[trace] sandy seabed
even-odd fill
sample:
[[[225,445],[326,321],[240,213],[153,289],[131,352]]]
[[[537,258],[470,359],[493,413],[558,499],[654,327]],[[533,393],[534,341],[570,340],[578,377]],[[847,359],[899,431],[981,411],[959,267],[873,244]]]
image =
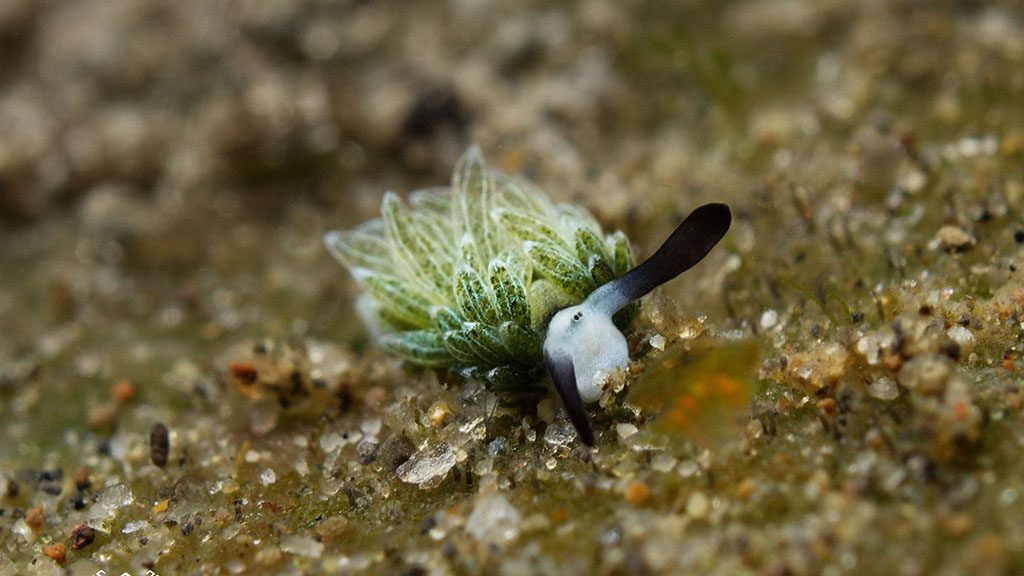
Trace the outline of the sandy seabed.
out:
[[[6,0],[0,11],[0,574],[315,574],[451,574],[992,575],[1024,573],[1024,286],[1024,7],[1022,3],[800,0],[725,2],[280,1]],[[529,178],[555,199],[588,208],[606,230],[623,230],[646,256],[689,210],[708,201],[727,202],[736,218],[725,242],[700,265],[647,299],[628,333],[634,364],[628,387],[591,410],[598,448],[585,450],[553,400],[519,405],[455,375],[406,367],[374,346],[352,310],[358,289],[321,246],[322,233],[376,217],[384,193],[447,183],[456,158],[474,142],[499,169]]]

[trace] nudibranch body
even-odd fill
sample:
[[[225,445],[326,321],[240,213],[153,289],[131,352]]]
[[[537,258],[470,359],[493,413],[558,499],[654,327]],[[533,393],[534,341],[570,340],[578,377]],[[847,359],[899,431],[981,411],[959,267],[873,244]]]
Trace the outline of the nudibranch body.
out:
[[[349,231],[327,233],[325,243],[332,254],[348,268],[364,293],[356,304],[361,317],[383,347],[413,363],[429,367],[456,369],[466,376],[482,378],[496,389],[514,394],[535,390],[545,365],[583,442],[594,444],[582,403],[596,401],[602,393],[595,376],[625,370],[629,360],[625,338],[613,319],[628,320],[631,303],[699,261],[723,237],[730,223],[729,209],[717,203],[696,209],[649,260],[634,268],[629,242],[621,232],[606,235],[590,214],[572,205],[554,205],[542,192],[526,182],[487,168],[477,147],[471,147],[458,162],[451,186],[413,193],[411,210],[393,193],[385,194],[381,218]]]

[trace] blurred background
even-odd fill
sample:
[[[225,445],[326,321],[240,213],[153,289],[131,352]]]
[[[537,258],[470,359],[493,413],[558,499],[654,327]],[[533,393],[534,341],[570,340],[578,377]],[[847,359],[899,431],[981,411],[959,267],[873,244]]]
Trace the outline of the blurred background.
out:
[[[227,2],[102,0],[64,2],[5,0],[0,8],[0,219],[4,237],[0,260],[0,310],[7,335],[0,348],[8,356],[47,324],[78,313],[77,304],[111,305],[122,314],[181,308],[155,295],[170,287],[201,308],[212,300],[218,280],[247,277],[235,287],[274,294],[299,292],[292,315],[325,330],[342,320],[330,310],[303,307],[317,290],[339,289],[327,276],[341,276],[318,245],[322,230],[356,224],[375,214],[384,190],[404,191],[448,181],[453,162],[469,143],[478,143],[499,168],[532,178],[557,199],[581,202],[609,228],[621,228],[645,246],[638,222],[662,232],[678,214],[708,199],[732,199],[741,215],[764,209],[766,188],[798,182],[810,200],[851,204],[854,184],[885,193],[921,138],[959,138],[1020,125],[1023,45],[1019,2],[804,1],[682,2],[588,0],[566,3],[459,0],[437,3],[245,0]],[[259,297],[233,295],[234,306],[252,306]],[[237,310],[239,322],[257,313]]]

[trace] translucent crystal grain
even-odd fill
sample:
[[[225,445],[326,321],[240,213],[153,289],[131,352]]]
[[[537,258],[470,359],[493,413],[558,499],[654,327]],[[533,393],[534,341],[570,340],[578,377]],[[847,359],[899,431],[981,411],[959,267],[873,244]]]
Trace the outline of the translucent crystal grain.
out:
[[[677,459],[669,453],[659,453],[651,459],[651,468],[659,472],[668,472],[674,468],[677,463]]]
[[[520,531],[521,516],[519,512],[502,493],[483,494],[477,498],[472,511],[466,521],[466,531],[479,541],[490,544],[500,546],[508,544],[517,539]]]
[[[312,558],[318,558],[323,552],[324,544],[309,536],[295,535],[289,535],[282,538],[280,547],[283,552],[294,554],[300,556]]]
[[[89,519],[97,519],[110,518],[114,517],[118,510],[133,503],[134,497],[130,488],[123,484],[116,484],[107,487],[101,492],[92,506],[88,508],[88,512],[86,516]]]
[[[544,436],[544,441],[550,445],[560,447],[565,447],[571,444],[576,437],[575,429],[569,421],[562,419],[558,419],[547,427]]]
[[[447,443],[441,443],[415,453],[405,462],[397,468],[397,474],[403,482],[420,486],[422,488],[430,488],[440,483],[456,463],[456,454]]]
[[[655,349],[659,351],[664,351],[666,343],[665,337],[659,334],[656,334],[649,339],[649,344]]]
[[[869,394],[873,397],[878,399],[887,401],[895,399],[899,396],[899,391],[896,383],[893,379],[886,377],[881,377],[871,382],[868,387]]]
[[[638,432],[638,428],[634,425],[629,423],[621,423],[616,425],[616,431],[618,435],[621,439],[626,439],[634,435]]]

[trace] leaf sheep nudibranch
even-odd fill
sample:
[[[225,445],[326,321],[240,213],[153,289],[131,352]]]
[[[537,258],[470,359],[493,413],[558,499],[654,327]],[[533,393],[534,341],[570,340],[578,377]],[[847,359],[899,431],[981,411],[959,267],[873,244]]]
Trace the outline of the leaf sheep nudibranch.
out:
[[[450,188],[436,188],[413,193],[409,207],[390,191],[384,198],[380,218],[350,231],[329,232],[324,240],[328,250],[347,268],[363,291],[356,308],[369,330],[385,349],[415,364],[437,368],[455,368],[466,376],[481,378],[497,390],[514,394],[535,391],[545,365],[581,439],[590,446],[594,440],[582,405],[601,396],[593,377],[625,369],[629,359],[625,339],[613,319],[628,320],[631,304],[657,286],[671,279],[703,258],[727,231],[731,218],[728,208],[720,204],[709,204],[694,211],[649,260],[634,269],[629,242],[620,231],[606,236],[588,212],[570,205],[556,205],[529,183],[488,169],[477,147],[471,147],[458,162]]]

